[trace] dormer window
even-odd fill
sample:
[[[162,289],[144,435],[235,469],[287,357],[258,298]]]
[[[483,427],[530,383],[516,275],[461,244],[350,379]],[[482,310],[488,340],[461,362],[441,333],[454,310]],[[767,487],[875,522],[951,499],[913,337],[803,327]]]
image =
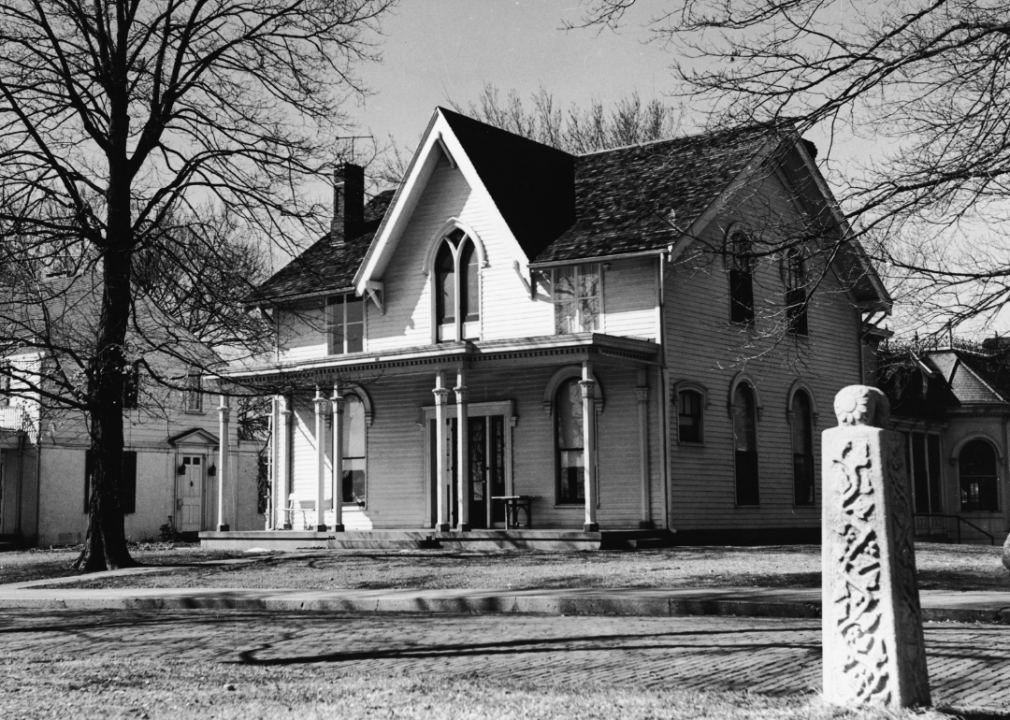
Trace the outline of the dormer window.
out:
[[[601,301],[600,273],[598,263],[556,268],[553,272],[553,300],[555,308],[556,334],[566,334],[598,331],[600,327]]]
[[[363,298],[359,298],[351,294],[329,297],[326,310],[327,318],[327,332],[328,354],[336,355],[359,352],[363,351],[364,325],[364,303]]]
[[[480,304],[479,283],[479,260],[474,242],[458,227],[443,239],[435,258],[434,271],[435,316],[438,343],[479,337]]]

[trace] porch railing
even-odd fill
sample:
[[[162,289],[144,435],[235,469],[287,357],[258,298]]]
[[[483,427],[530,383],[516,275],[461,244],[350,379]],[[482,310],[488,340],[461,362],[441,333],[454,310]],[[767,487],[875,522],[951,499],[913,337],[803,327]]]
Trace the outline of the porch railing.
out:
[[[995,537],[990,533],[962,516],[953,514],[915,513],[913,517],[914,523],[914,534],[916,538],[926,538],[942,536],[949,541],[953,535],[959,545],[962,541],[962,525],[972,528],[982,535],[989,538],[991,545],[995,545]]]

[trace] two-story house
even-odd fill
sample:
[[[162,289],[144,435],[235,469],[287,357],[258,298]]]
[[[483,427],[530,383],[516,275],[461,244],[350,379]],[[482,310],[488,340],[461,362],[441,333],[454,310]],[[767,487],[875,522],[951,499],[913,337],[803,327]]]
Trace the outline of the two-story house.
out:
[[[98,275],[85,273],[44,279],[35,299],[4,294],[0,307],[5,339],[19,338],[2,360],[0,372],[0,542],[25,546],[73,545],[83,541],[88,525],[91,461],[87,414],[60,400],[84,374],[73,349],[83,348],[94,335],[101,284]],[[132,360],[124,395],[124,485],[120,490],[128,540],[159,540],[162,526],[173,525],[178,532],[191,535],[218,527],[219,493],[223,486],[224,512],[233,528],[263,528],[263,516],[258,514],[256,488],[259,441],[239,440],[237,423],[228,423],[226,475],[220,475],[220,414],[198,369],[222,362],[213,351],[167,321],[141,297],[136,299],[136,316],[128,334],[127,354]]]
[[[789,129],[762,125],[574,156],[440,108],[433,115],[399,188],[364,205],[362,170],[347,165],[336,185],[334,230],[262,285],[254,304],[273,314],[278,340],[273,362],[236,375],[243,382],[286,382],[296,390],[275,399],[273,460],[274,538],[291,527],[301,544],[323,543],[337,531],[399,529],[446,533],[443,537],[506,538],[506,523],[596,538],[607,530],[675,530],[683,541],[816,538],[820,524],[819,431],[829,424],[834,393],[862,379],[863,314],[890,310],[889,296],[857,244],[846,242],[844,222],[814,161],[814,148]],[[267,537],[210,535],[204,544],[266,543]]]

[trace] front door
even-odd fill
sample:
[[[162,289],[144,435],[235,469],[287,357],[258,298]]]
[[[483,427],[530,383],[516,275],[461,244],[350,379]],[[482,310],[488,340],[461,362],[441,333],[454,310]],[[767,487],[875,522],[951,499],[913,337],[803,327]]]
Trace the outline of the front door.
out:
[[[177,524],[177,530],[181,532],[199,532],[202,528],[202,515],[204,475],[203,457],[194,455],[183,455],[181,464],[182,472],[178,477],[177,509],[178,513]]]
[[[469,468],[467,474],[467,493],[469,505],[469,520],[471,528],[480,529],[492,527],[495,522],[504,522],[504,505],[502,501],[492,501],[491,497],[505,495],[505,419],[503,415],[468,417]],[[452,478],[452,525],[458,525],[458,496],[457,421],[454,417],[450,421],[451,431],[449,435],[451,446],[447,453],[451,458]]]

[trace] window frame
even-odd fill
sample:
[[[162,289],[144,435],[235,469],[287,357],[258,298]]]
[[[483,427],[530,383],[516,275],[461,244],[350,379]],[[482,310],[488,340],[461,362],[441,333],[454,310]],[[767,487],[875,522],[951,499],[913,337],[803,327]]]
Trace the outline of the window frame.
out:
[[[780,268],[783,284],[785,288],[785,312],[788,332],[801,337],[809,337],[809,304],[806,290],[809,280],[807,273],[806,263],[807,259],[802,249],[796,245],[788,248],[783,252]]]
[[[906,465],[911,487],[913,514],[943,514],[945,504],[943,495],[944,475],[942,459],[943,451],[942,435],[938,432],[914,429],[903,432],[905,439]],[[921,438],[922,448],[923,474],[919,476],[919,461],[915,439]],[[919,484],[920,476],[924,482],[925,493],[923,498]],[[921,509],[922,503],[926,506],[925,510]],[[935,468],[937,477],[932,474]],[[935,453],[932,451],[935,444]]]
[[[554,315],[555,335],[565,335],[589,332],[604,332],[604,276],[602,263],[580,263],[551,268],[551,298],[554,309]],[[572,281],[573,293],[571,299],[560,302],[558,297],[559,279],[559,273],[572,271]],[[585,301],[596,299],[596,315],[593,329],[584,329],[582,308]],[[579,329],[572,331],[563,331],[560,324],[559,312],[561,305],[570,303],[573,305],[572,325]],[[582,278],[589,275],[596,275],[596,292],[593,296],[580,294],[583,285]]]
[[[817,503],[816,488],[816,470],[814,446],[815,438],[814,428],[816,423],[815,418],[815,408],[812,395],[805,387],[799,387],[792,392],[789,399],[789,412],[793,473],[793,507],[816,507]],[[806,453],[798,453],[796,446],[797,429],[805,433]],[[800,501],[801,479],[809,490],[809,501]],[[805,413],[797,411],[797,398],[801,397],[805,398],[806,404]],[[801,458],[805,467],[807,478],[798,477],[798,462]]]
[[[678,445],[693,446],[704,446],[706,424],[705,415],[709,406],[708,389],[703,385],[694,381],[684,380],[674,384],[671,395],[677,422],[676,436]],[[682,439],[680,419],[682,408],[682,395],[687,392],[694,393],[699,397],[698,440],[694,441]]]
[[[344,293],[328,297],[325,304],[327,351],[328,355],[343,355],[365,351],[366,320],[367,316],[365,298],[352,293]],[[360,325],[360,349],[350,350],[349,325]],[[351,301],[360,304],[361,310],[361,320],[348,321],[348,307]],[[340,315],[339,322],[336,316],[336,307],[340,307]],[[339,330],[340,348],[336,348]]]
[[[343,455],[341,465],[344,475],[341,479],[340,489],[342,506],[359,507],[363,509],[367,508],[369,483],[368,478],[368,430],[371,416],[370,405],[355,388],[343,393],[344,405],[344,430],[345,436],[342,440]],[[351,420],[348,408],[351,402],[360,404],[361,410],[360,416],[362,439],[362,455],[348,456],[347,451],[350,445]],[[346,500],[345,483],[347,476],[348,470],[345,464],[349,460],[360,461],[364,478],[363,492],[360,500],[353,496],[353,476],[351,479],[352,500]]]
[[[596,434],[593,457],[587,459],[584,444],[584,424],[581,448],[562,448],[560,441],[560,424],[562,419],[560,402],[562,395],[568,387],[577,386],[577,404],[580,414],[583,408],[581,381],[581,376],[573,376],[562,379],[554,391],[552,414],[555,475],[555,490],[554,505],[558,508],[585,508],[585,495],[584,472],[587,462],[591,462],[594,472],[592,476],[596,491],[597,507],[600,507],[598,460],[598,448],[600,404],[595,400],[591,408],[595,416],[594,430]],[[578,486],[581,496],[577,491],[574,499],[563,499],[562,494],[562,452],[578,449],[582,454],[583,466],[583,475]]]
[[[730,323],[749,325],[754,324],[755,316],[754,285],[754,271],[755,259],[753,255],[754,239],[746,229],[734,226],[726,235],[726,248],[725,257],[729,281]]]
[[[429,262],[431,281],[433,344],[479,340],[481,336],[482,306],[482,269],[485,264],[483,246],[472,232],[458,224],[453,224],[438,234]],[[444,256],[443,251],[446,247],[449,251],[453,264],[452,280],[453,316],[445,315],[440,309],[444,295],[444,281],[438,263]],[[464,254],[471,243],[475,268],[474,277],[470,277],[469,266],[463,269],[461,262]],[[477,306],[476,311],[468,305],[470,283],[474,283],[473,288]],[[468,316],[463,317],[464,305]]]
[[[1000,485],[1000,455],[995,444],[985,436],[975,436],[964,442],[960,447],[957,454],[959,506],[961,512],[980,513],[999,513],[1001,504],[999,495]],[[992,454],[994,475],[971,475],[966,477],[985,479],[992,481],[991,495],[992,499],[992,507],[987,507],[965,501],[965,475],[963,471],[964,457],[965,450],[977,444],[986,446]]]
[[[190,414],[205,414],[203,399],[202,375],[195,369],[191,368],[188,372],[186,378],[186,388],[184,392],[184,412]]]
[[[749,377],[740,373],[730,385],[728,408],[730,418],[734,456],[734,503],[736,508],[753,508],[760,507],[760,488],[759,423],[762,413],[760,400],[756,385]],[[742,388],[746,389],[750,399],[751,426],[753,434],[751,450],[742,451],[737,449],[737,393]],[[742,453],[750,456],[750,470],[752,474],[754,502],[741,502],[741,487],[743,482],[752,480],[742,474],[745,468],[741,465]]]
[[[12,377],[13,373],[13,364],[9,361],[2,361],[0,364],[0,408],[6,408],[11,406]]]

